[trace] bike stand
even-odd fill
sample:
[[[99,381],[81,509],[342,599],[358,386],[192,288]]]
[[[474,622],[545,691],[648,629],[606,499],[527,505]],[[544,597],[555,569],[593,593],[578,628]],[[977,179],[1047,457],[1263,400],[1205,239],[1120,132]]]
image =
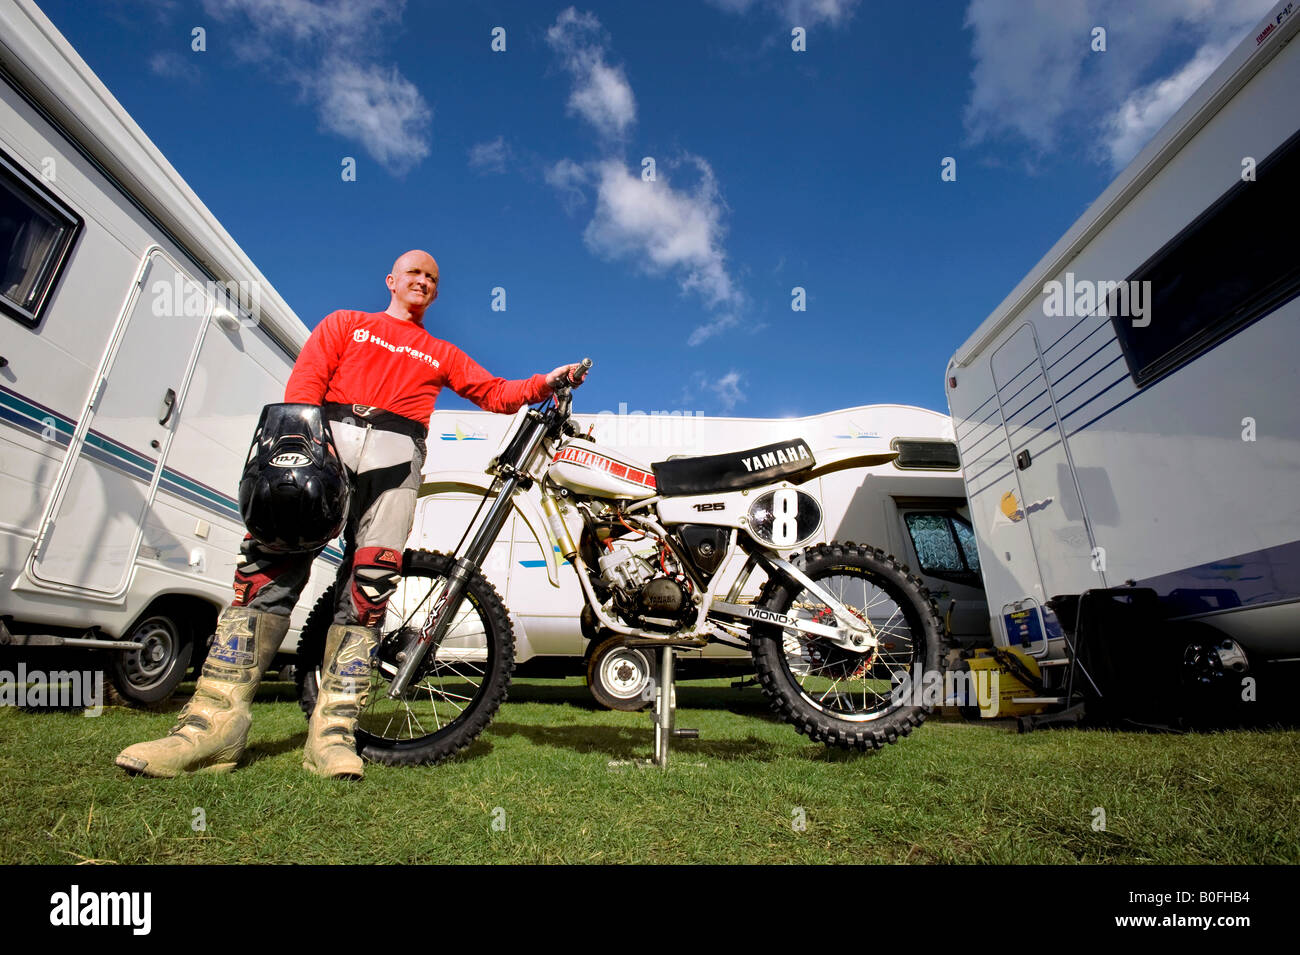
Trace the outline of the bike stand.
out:
[[[675,728],[675,716],[676,702],[674,670],[676,647],[667,644],[661,648],[659,673],[656,687],[653,713],[654,725],[654,751],[653,764],[661,768],[667,768],[669,752],[669,742],[671,738],[696,739],[700,736],[697,729]]]

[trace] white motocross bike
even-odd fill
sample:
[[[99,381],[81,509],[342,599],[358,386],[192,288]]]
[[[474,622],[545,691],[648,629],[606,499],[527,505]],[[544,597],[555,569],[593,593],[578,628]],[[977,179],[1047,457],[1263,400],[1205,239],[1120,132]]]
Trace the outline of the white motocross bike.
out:
[[[476,532],[452,554],[409,549],[372,666],[372,691],[358,721],[357,749],[366,759],[387,764],[433,764],[453,756],[484,731],[506,696],[514,666],[513,632],[507,608],[480,568],[515,507],[542,543],[555,581],[557,553],[572,565],[584,594],[583,631],[592,640],[620,639],[632,647],[698,648],[714,640],[749,650],[763,691],[778,714],[812,739],[848,749],[871,750],[894,742],[922,723],[934,706],[920,691],[926,674],[937,672],[944,653],[944,627],[927,589],[891,556],[871,546],[832,542],[807,548],[789,559],[782,556],[814,540],[822,526],[822,506],[805,487],[822,474],[889,462],[895,453],[862,455],[844,451],[816,454],[800,437],[730,454],[676,458],[646,466],[591,440],[570,420],[571,392],[562,387],[552,401],[529,411],[487,470],[495,478],[469,527]],[[320,659],[334,600],[333,587],[321,597],[301,633],[298,673],[300,703],[309,715],[314,708]],[[756,601],[741,596],[755,569],[767,576]],[[726,573],[738,553],[746,555],[739,572]]]

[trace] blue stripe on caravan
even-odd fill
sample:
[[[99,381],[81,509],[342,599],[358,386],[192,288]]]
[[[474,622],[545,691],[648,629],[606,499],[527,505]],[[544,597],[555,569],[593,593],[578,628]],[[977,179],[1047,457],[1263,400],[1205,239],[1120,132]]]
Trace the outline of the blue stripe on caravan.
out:
[[[991,464],[974,475],[972,475],[969,481],[973,481],[977,478],[1006,460],[1010,456],[1009,452],[1001,456]]]
[[[1083,323],[1097,316],[1091,315],[1086,315],[1080,319],[1053,342],[1041,351],[1044,359],[1050,351],[1059,344]]]
[[[1126,373],[1122,378],[1118,379],[1075,407],[1071,410],[1061,415],[1061,420],[1063,421],[1079,411],[1088,404],[1115,387],[1124,382],[1129,380],[1129,376]]]
[[[1107,348],[1112,344],[1117,343],[1114,338],[1108,340],[1084,358],[1069,369],[1050,382],[1054,385],[1058,384],[1096,355]]]
[[[542,560],[520,560],[519,562],[523,567],[534,568],[546,566],[546,562],[543,558]],[[553,544],[553,552],[558,555],[560,551],[558,547]],[[562,558],[561,561],[562,566],[570,564],[570,561]]]
[[[970,424],[972,420],[989,402],[994,400],[996,394],[991,395],[977,407],[969,413],[963,423]],[[996,405],[992,412],[979,422],[970,426],[964,435],[956,435],[959,442],[967,436],[980,424],[998,411]]]
[[[1055,365],[1059,363],[1074,350],[1082,345],[1092,337],[1098,331],[1107,326],[1099,326],[1074,345],[1049,365],[1047,366],[1047,370],[1051,370]]]
[[[1026,409],[1041,397],[1048,393],[1045,381],[1043,390],[1038,393],[1019,407],[1014,411],[1006,414],[1004,417],[1004,423],[1011,423],[1016,416]]]
[[[1064,399],[1075,392],[1085,384],[1104,372],[1118,361],[1123,359],[1122,352],[1109,362],[1080,383],[1057,399],[1058,402],[1064,401]]]
[[[1182,616],[1208,613],[1231,608],[1247,608],[1254,604],[1271,604],[1300,598],[1300,540],[1223,558],[1138,581],[1138,586],[1154,589],[1171,615]]]
[[[984,491],[1000,482],[1013,474],[1013,470],[1007,470],[990,481],[985,485],[980,488],[969,493],[969,498],[972,499]]]
[[[97,447],[119,458],[126,463],[147,471],[151,476],[157,464],[157,459],[146,456],[117,441],[91,429],[87,435],[85,441],[86,445]]]

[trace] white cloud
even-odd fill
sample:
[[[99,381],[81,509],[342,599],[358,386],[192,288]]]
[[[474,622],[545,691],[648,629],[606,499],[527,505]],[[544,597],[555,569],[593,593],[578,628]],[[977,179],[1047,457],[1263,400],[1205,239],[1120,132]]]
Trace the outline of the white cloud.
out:
[[[702,384],[706,390],[712,392],[720,407],[723,414],[728,414],[739,404],[748,399],[742,387],[743,377],[734,369],[719,377],[706,380]]]
[[[710,309],[735,309],[743,303],[728,269],[722,242],[725,231],[721,222],[724,209],[711,168],[703,159],[688,156],[687,161],[697,169],[700,180],[693,191],[673,189],[661,169],[656,181],[644,181],[619,161],[610,159],[597,163],[591,171],[595,180],[596,204],[594,215],[584,233],[584,241],[594,253],[606,259],[631,261],[649,274],[668,272],[675,274],[683,291],[698,294]]]
[[[409,170],[430,154],[430,145],[426,133],[433,114],[415,86],[403,77],[395,67],[386,70],[380,67],[339,64],[320,74],[315,84],[320,96],[322,122],[326,129],[361,142],[372,157],[388,170],[399,173]]]
[[[470,168],[481,171],[500,174],[505,172],[506,163],[510,157],[511,151],[503,136],[499,136],[492,140],[475,144],[469,151],[468,160]]]
[[[687,344],[691,346],[696,346],[739,324],[740,317],[734,310],[720,314],[715,318],[695,328],[688,337]]]
[[[755,7],[760,7],[790,26],[810,27],[825,22],[836,25],[848,20],[857,6],[860,0],[709,0],[714,6],[731,13],[745,14]]]
[[[157,52],[150,57],[148,64],[150,71],[159,76],[168,79],[175,79],[193,82],[198,80],[200,73],[197,64],[175,52]]]
[[[607,62],[604,35],[598,19],[591,13],[580,14],[571,6],[562,12],[547,32],[547,42],[561,57],[565,68],[573,78],[574,85],[568,103],[569,111],[585,118],[601,135],[612,138],[622,137],[636,119],[635,99],[622,66],[610,66]]]
[[[205,11],[222,22],[244,18],[252,29],[240,38],[234,49],[242,59],[260,64],[281,78],[296,83],[317,111],[322,128],[360,144],[381,165],[391,173],[403,175],[430,154],[432,111],[416,86],[395,67],[372,62],[382,58],[383,41],[400,27],[405,4],[402,0],[203,0]]]
[[[1226,57],[1231,52],[1232,44],[1215,45],[1207,44],[1199,49],[1194,57],[1179,72],[1133,92],[1111,117],[1106,144],[1113,168],[1121,168],[1129,162]]]
[[[1138,5],[1125,0],[1080,0],[1068,4],[1053,0],[971,0],[964,25],[972,31],[973,87],[965,112],[966,129],[972,143],[1007,137],[1024,141],[1040,155],[1057,150],[1066,136],[1081,136],[1096,144],[1095,158],[1121,164],[1131,158],[1194,89],[1197,78],[1204,79],[1271,6],[1273,0],[1148,0]],[[1107,30],[1107,52],[1091,50],[1093,27]],[[1185,47],[1190,51],[1175,64],[1164,62],[1170,50]],[[1165,76],[1151,76],[1159,68]]]
[[[587,201],[582,187],[587,184],[589,177],[586,169],[578,163],[566,158],[560,160],[544,170],[544,179],[546,183],[556,189],[566,210],[571,213]]]
[[[611,156],[584,165],[565,158],[544,170],[544,179],[558,194],[570,214],[586,202],[588,191],[594,191],[595,209],[583,235],[587,248],[603,259],[629,262],[647,274],[672,274],[684,293],[697,294],[714,316],[691,332],[687,342],[694,346],[737,324],[744,299],[727,266],[722,222],[725,209],[712,168],[703,158],[687,155],[679,162],[661,164],[655,180],[647,181],[627,167],[622,159]],[[621,139],[636,119],[635,98],[621,66],[609,66],[603,28],[593,13],[579,13],[572,6],[561,13],[547,34],[548,43],[559,55],[575,82],[568,109],[586,119],[600,133],[607,155],[613,141]],[[664,174],[663,166],[673,167],[691,165],[699,176],[694,189],[675,189]]]

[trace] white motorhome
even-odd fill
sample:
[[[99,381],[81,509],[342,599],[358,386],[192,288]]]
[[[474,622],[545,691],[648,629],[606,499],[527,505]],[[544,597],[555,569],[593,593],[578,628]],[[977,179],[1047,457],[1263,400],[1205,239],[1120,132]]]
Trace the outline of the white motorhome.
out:
[[[996,645],[1019,647],[1044,661],[1062,662],[1086,592],[1115,606],[1094,616],[1092,639],[1114,641],[1139,654],[1152,614],[1184,650],[1172,649],[1204,682],[1242,668],[1241,650],[1256,661],[1300,657],[1300,259],[1295,234],[1300,211],[1300,44],[1290,42],[1300,27],[1300,4],[1290,0],[1275,7],[957,351],[947,368],[946,390],[972,513]],[[1129,627],[1115,605],[1132,609]]]
[[[849,446],[862,453],[896,450],[900,456],[892,464],[825,475],[815,491],[826,512],[818,542],[834,539],[870,543],[890,551],[921,574],[940,601],[955,638],[964,644],[987,641],[987,613],[949,418],[940,413],[902,405],[872,405],[801,418],[764,419],[711,417],[679,412],[606,412],[574,418],[602,444],[648,464],[674,455],[721,453],[800,435],[816,448]],[[542,550],[547,534],[516,512],[492,551],[484,570],[511,610],[519,662],[541,657],[582,657],[589,649],[580,624],[583,596],[576,577],[561,558],[554,577]],[[425,477],[409,547],[455,551],[491,481],[484,469],[517,427],[518,419],[477,411],[438,410],[432,417]],[[597,698],[609,705],[636,704],[655,669],[652,653],[626,647],[607,660],[588,661],[588,675]],[[689,669],[693,658],[747,660],[740,650],[713,644],[704,650],[681,653]],[[755,597],[762,582],[760,571],[749,584],[744,599]],[[737,573],[743,554],[723,573]]]
[[[78,646],[113,650],[111,673],[122,694],[141,703],[164,699],[182,678],[194,644],[210,634],[218,608],[229,601],[235,557],[244,532],[234,492],[261,405],[282,400],[284,383],[309,332],[64,38],[30,0],[0,4],[0,440],[0,642],[25,646]],[[331,547],[313,578],[319,591],[343,555]]]

